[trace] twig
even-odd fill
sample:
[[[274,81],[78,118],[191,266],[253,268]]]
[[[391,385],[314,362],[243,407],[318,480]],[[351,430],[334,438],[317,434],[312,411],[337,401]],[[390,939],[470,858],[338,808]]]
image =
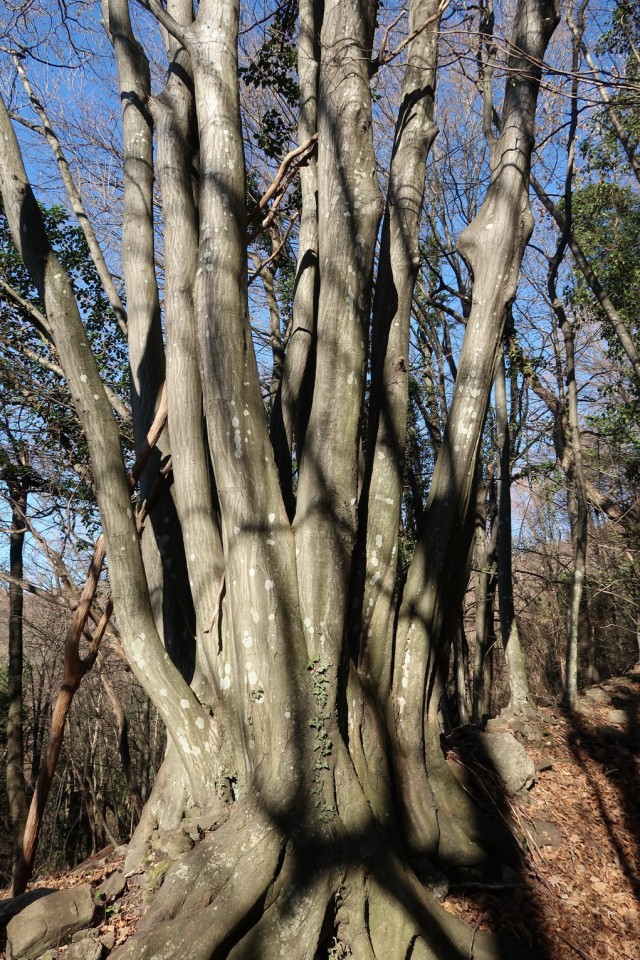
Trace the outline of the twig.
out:
[[[261,263],[254,273],[249,276],[248,285],[250,285],[255,281],[265,268],[267,266],[277,258],[283,248],[295,222],[298,218],[299,212],[296,210],[293,215],[281,241],[273,253]]]
[[[314,134],[303,144],[289,152],[283,159],[272,183],[258,203],[258,209],[252,220],[264,209],[269,201],[277,191],[289,168],[293,164],[296,159],[307,159],[312,153],[318,138],[318,133]],[[302,163],[298,163],[295,168],[297,170]]]
[[[449,5],[450,0],[441,0],[437,12],[426,20],[420,27],[416,29],[408,36],[393,50],[384,55],[384,48],[389,30],[397,23],[400,17],[390,25],[383,37],[380,51],[376,57],[372,58],[370,70],[371,75],[375,74],[381,67],[386,65],[394,59],[418,36],[432,23],[440,19],[442,15]]]
[[[586,960],[592,960],[592,957],[557,930],[558,937],[562,940],[575,951],[582,956]]]
[[[301,146],[290,152],[284,159],[281,164],[274,180],[259,202],[253,214],[250,218],[250,224],[258,219],[269,201],[273,200],[268,214],[249,235],[249,242],[253,242],[273,222],[277,210],[289,185],[299,170],[308,163],[317,143],[317,134],[315,134]]]

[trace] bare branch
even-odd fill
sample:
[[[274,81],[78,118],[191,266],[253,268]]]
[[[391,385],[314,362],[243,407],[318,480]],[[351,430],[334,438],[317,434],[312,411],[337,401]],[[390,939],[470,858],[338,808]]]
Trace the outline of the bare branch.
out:
[[[271,255],[258,266],[255,272],[250,275],[248,281],[248,285],[250,285],[258,278],[262,271],[278,257],[284,246],[295,223],[299,216],[298,211],[295,211],[292,217],[281,241]]]

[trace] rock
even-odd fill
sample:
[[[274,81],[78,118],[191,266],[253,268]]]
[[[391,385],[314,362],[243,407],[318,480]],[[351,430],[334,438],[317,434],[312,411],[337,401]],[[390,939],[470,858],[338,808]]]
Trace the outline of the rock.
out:
[[[90,937],[88,937],[77,943],[71,944],[65,954],[66,960],[101,960],[102,954],[102,944],[98,941]]]
[[[29,905],[42,898],[56,892],[55,888],[43,888],[26,892],[16,897],[0,901],[0,928],[4,928],[12,918],[18,914]]]
[[[171,864],[170,859],[165,859],[157,864],[149,870],[146,876],[146,889],[147,893],[151,893],[160,888],[164,882],[164,878]]]
[[[115,942],[115,935],[114,931],[110,930],[99,937],[99,941],[107,952],[109,952],[113,949]]]
[[[538,847],[542,847],[547,846],[553,849],[557,849],[563,845],[564,839],[562,835],[553,822],[547,820],[534,818],[530,827],[527,827],[527,831],[534,842]]]
[[[537,762],[536,761],[535,768],[536,772],[540,772],[547,771],[553,769],[553,760],[549,758],[543,758]]]
[[[16,960],[31,960],[40,956],[50,947],[54,947],[66,941],[73,933],[91,924],[94,912],[94,904],[90,886],[86,884],[53,893],[30,904],[9,922],[7,929],[7,956]]]
[[[175,859],[179,856],[189,851],[195,845],[190,836],[181,828],[178,828],[173,830],[163,831],[159,833],[152,838],[152,849],[164,854],[171,859]]]
[[[126,880],[123,874],[119,871],[115,871],[107,877],[103,883],[96,889],[95,896],[100,898],[103,903],[110,904],[120,896],[124,890],[126,885]]]
[[[486,732],[477,734],[480,751],[484,753],[489,765],[500,779],[509,793],[515,794],[530,787],[535,779],[535,764],[522,746],[511,733],[503,732]]]
[[[609,723],[614,724],[618,724],[624,726],[628,725],[629,719],[627,711],[622,709],[613,709],[608,712],[606,718]]]
[[[584,697],[597,702],[607,703],[610,702],[610,697],[604,690],[597,686],[589,688],[584,691]]]

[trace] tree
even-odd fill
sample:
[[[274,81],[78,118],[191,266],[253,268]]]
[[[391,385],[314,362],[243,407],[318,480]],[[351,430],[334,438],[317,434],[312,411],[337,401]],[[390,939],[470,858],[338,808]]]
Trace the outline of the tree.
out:
[[[473,277],[473,293],[451,406],[405,582],[398,583],[398,533],[402,508],[409,378],[407,359],[426,157],[433,141],[438,29],[444,7],[433,0],[411,4],[406,39],[373,55],[376,4],[302,3],[300,13],[301,148],[317,141],[317,151],[301,174],[302,209],[291,333],[271,422],[267,423],[247,299],[248,218],[237,55],[238,0],[202,0],[194,20],[190,3],[145,1],[167,36],[168,80],[160,93],[152,94],[149,55],[135,33],[127,0],[106,0],[105,23],[117,62],[123,124],[123,257],[134,435],[139,454],[166,382],[168,424],[141,478],[141,499],[161,484],[140,544],[120,438],[68,277],[49,242],[7,109],[0,107],[1,187],[12,235],[40,295],[88,447],[108,558],[109,579],[118,626],[129,662],[165,721],[172,743],[133,843],[130,864],[152,824],[176,825],[187,804],[217,809],[221,826],[187,864],[188,881],[167,878],[155,915],[174,918],[160,929],[152,918],[120,956],[314,956],[335,937],[355,956],[496,956],[497,946],[442,911],[420,885],[409,863],[427,857],[457,869],[517,856],[502,831],[469,799],[443,758],[437,725],[447,639],[458,626],[474,528],[476,467],[489,398],[522,256],[533,226],[528,189],[540,68],[559,13],[550,0],[519,0],[505,56],[498,52],[492,6],[482,6],[478,57],[490,175],[484,201],[457,243]],[[384,201],[376,179],[371,75],[406,50],[406,60]],[[155,129],[164,234],[164,339],[155,261],[153,134]],[[504,91],[494,124],[494,73],[505,73]],[[293,157],[263,204],[277,203]],[[172,485],[162,482],[171,456]]]

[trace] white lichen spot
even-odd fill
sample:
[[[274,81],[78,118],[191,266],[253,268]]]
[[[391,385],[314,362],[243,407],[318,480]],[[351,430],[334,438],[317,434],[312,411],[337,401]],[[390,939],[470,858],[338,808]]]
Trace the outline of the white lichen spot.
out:
[[[258,612],[255,608],[251,607],[250,612],[251,617],[254,623],[256,624],[260,621],[260,616]]]
[[[272,590],[274,586],[274,582],[269,579],[266,579],[264,583],[265,590],[268,592]]]
[[[190,709],[190,705],[187,699],[183,697],[180,701],[180,705],[183,710],[185,710]]]
[[[242,450],[242,440],[241,435],[239,429],[234,430],[234,454],[237,459],[241,458],[243,453]]]
[[[248,417],[250,414],[249,410],[245,408],[243,411],[243,416]]]
[[[255,748],[255,741],[253,740],[249,740],[248,743],[248,747],[251,751],[252,750]]]
[[[352,385],[354,383],[355,379],[355,375],[353,371],[351,372],[350,372],[347,378],[347,383],[348,385]]]
[[[166,688],[162,687],[161,689],[160,687],[159,693],[161,697],[166,697],[168,696],[168,692]]]
[[[249,570],[249,575],[250,577],[254,577],[256,572],[255,569],[256,568],[251,567]]]
[[[197,717],[195,723],[198,728],[198,729],[203,730],[205,726],[205,722],[203,718],[201,717]]]
[[[99,398],[99,395],[97,394],[93,394],[93,398],[96,400],[100,399]]]
[[[220,686],[222,690],[226,690],[230,688],[231,684],[231,676],[224,676],[220,682]]]
[[[234,534],[237,535],[240,533],[240,527],[236,526],[234,526]]]
[[[380,571],[376,571],[372,577],[370,579],[370,586],[374,586],[377,584],[381,577],[381,573]]]
[[[268,516],[268,518],[269,524],[273,524],[275,520],[276,516],[275,513],[270,513]]]
[[[275,615],[273,612],[268,615],[268,620],[272,622],[273,621],[275,620]]]
[[[383,451],[379,451],[377,457],[378,455],[378,459],[383,460],[387,457]]]
[[[383,539],[382,537],[379,533],[375,538],[376,547],[378,548],[382,548]]]
[[[87,376],[86,374],[82,374],[80,377],[80,379],[82,383],[86,383],[87,381]]]
[[[142,632],[139,636],[134,639],[131,646],[133,660],[141,669],[144,665],[144,651],[146,635]]]
[[[243,633],[242,642],[243,646],[247,649],[251,648],[253,644],[253,639],[246,629]]]
[[[229,663],[225,663],[224,671],[226,675],[230,675],[232,671],[232,667]]]
[[[312,623],[309,617],[306,617],[303,622],[304,627],[308,630],[311,627]]]
[[[256,672],[252,670],[252,671],[248,672],[247,678],[250,685],[254,688],[257,683],[258,678]]]
[[[403,688],[406,689],[409,684],[409,669],[411,661],[411,655],[410,650],[406,650],[402,668],[402,672],[403,674],[401,682]]]
[[[266,540],[266,544],[270,546],[276,545],[275,544],[275,540],[271,539],[273,538],[269,538]]]
[[[379,563],[378,557],[376,552],[374,551],[371,556],[370,559],[370,565],[374,567],[377,567]]]
[[[406,705],[406,701],[404,697],[398,697],[397,702],[398,704],[398,708],[400,716],[402,716]]]
[[[290,711],[286,709],[284,715],[286,719],[290,719],[291,715]]]

